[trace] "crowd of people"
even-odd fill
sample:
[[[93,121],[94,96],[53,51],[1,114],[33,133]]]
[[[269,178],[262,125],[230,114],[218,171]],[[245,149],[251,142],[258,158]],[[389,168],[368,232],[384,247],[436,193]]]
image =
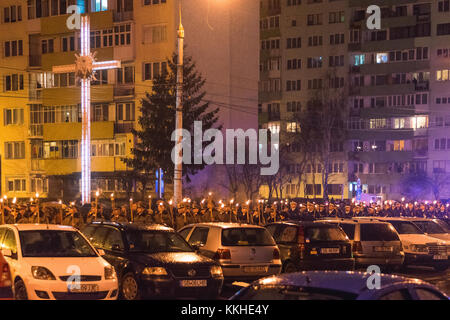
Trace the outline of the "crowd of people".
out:
[[[438,201],[430,202],[405,202],[387,201],[374,203],[354,202],[331,202],[317,203],[310,201],[275,201],[270,203],[266,200],[248,201],[243,204],[234,203],[233,199],[225,202],[221,200],[217,202],[210,198],[198,202],[186,198],[176,206],[172,205],[172,201],[159,200],[147,203],[142,202],[130,203],[122,205],[108,207],[97,202],[85,205],[77,205],[73,202],[68,205],[60,203],[40,203],[36,202],[20,203],[2,203],[0,210],[1,224],[27,223],[56,224],[69,225],[80,228],[93,221],[113,221],[125,223],[129,222],[147,224],[162,224],[178,229],[188,224],[204,222],[235,222],[264,225],[271,222],[291,220],[313,220],[330,217],[349,218],[362,216],[446,218],[450,217],[450,205]]]

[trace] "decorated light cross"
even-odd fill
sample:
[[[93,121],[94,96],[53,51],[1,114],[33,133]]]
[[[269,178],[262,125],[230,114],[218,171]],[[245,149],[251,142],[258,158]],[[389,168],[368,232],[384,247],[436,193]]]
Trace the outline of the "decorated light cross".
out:
[[[95,71],[122,67],[120,61],[107,61],[99,62],[95,60],[95,53],[90,53],[90,22],[88,16],[82,16],[80,33],[81,41],[81,55],[75,54],[76,58],[75,64],[70,65],[56,66],[53,67],[53,73],[66,73],[75,72],[77,77],[81,83],[81,100],[82,122],[81,149],[81,199],[83,204],[91,202],[91,155],[90,112],[90,92],[91,80],[95,78]]]

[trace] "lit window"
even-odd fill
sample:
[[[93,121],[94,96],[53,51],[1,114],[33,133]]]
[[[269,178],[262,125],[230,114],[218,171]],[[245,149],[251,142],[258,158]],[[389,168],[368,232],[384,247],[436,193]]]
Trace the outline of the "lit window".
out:
[[[103,11],[107,11],[108,9],[108,0],[96,0],[95,3],[95,10],[96,12]]]
[[[386,63],[388,62],[388,54],[386,53],[378,53],[376,58],[377,60],[377,64]]]

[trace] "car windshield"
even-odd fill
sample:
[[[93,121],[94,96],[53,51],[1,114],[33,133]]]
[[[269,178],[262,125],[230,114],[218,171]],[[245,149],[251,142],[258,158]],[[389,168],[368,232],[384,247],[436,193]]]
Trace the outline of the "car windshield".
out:
[[[225,246],[272,246],[276,245],[275,242],[270,234],[266,229],[262,228],[228,228],[222,230],[222,245]]]
[[[35,230],[31,231],[20,231],[19,234],[23,257],[97,257],[97,254],[88,242],[82,236],[78,231],[41,230]]]
[[[360,224],[360,237],[361,241],[398,241],[400,240],[395,230],[390,224],[372,223]]]
[[[399,234],[423,234],[423,233],[417,226],[410,222],[404,221],[397,221],[396,221],[391,220],[386,222],[390,222]]]
[[[354,300],[357,296],[354,294],[342,291],[331,290],[320,288],[290,286],[278,285],[257,285],[244,289],[233,297],[233,300]]]
[[[335,226],[317,226],[313,227],[307,227],[305,231],[305,240],[309,240],[310,242],[323,241],[343,241],[347,240],[347,235],[339,227]]]
[[[439,225],[433,221],[414,221],[414,225],[415,224],[424,232],[430,234],[444,234],[448,232],[445,230]]]
[[[184,239],[178,234],[173,232],[159,231],[154,231],[141,230],[137,231],[131,231],[127,232],[127,237],[131,252],[157,253],[166,252],[192,252],[194,251]]]
[[[438,220],[433,220],[447,232],[445,233],[448,233],[450,229],[450,225],[445,222],[445,221],[437,219]]]

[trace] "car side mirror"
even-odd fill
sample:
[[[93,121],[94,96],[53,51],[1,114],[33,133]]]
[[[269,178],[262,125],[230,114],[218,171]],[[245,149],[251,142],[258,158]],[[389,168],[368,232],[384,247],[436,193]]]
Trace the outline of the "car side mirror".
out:
[[[105,255],[105,251],[102,249],[97,249],[98,253],[100,256],[104,256]]]
[[[2,249],[1,252],[4,257],[12,257],[12,251],[9,249]]]
[[[200,246],[196,244],[190,246],[196,251],[199,251],[200,250]]]

